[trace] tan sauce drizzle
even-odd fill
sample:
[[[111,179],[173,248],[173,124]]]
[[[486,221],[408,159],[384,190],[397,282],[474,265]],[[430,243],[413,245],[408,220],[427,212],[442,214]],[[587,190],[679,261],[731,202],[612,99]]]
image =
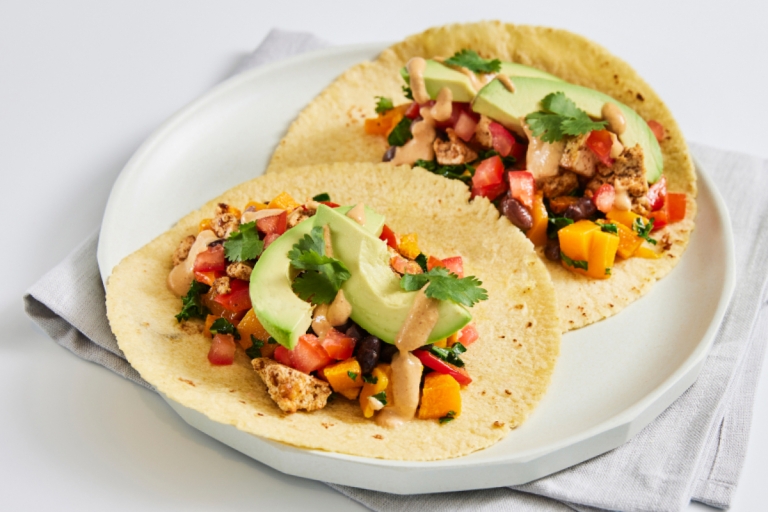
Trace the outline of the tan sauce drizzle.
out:
[[[321,304],[316,306],[313,312],[312,327],[315,334],[321,339],[325,337],[332,327],[327,317],[329,308],[328,304]]]
[[[427,92],[424,77],[424,72],[426,68],[426,60],[420,57],[414,57],[406,64],[409,74],[409,83],[412,93],[414,99],[417,103],[422,104],[428,102],[430,98]]]
[[[219,239],[212,230],[203,230],[197,236],[192,246],[186,259],[174,267],[168,275],[167,286],[172,292],[178,296],[185,296],[188,292],[194,278],[194,273],[193,268],[197,255],[206,250],[209,243]]]
[[[617,105],[611,102],[606,102],[601,109],[601,114],[604,120],[608,121],[608,129],[615,134],[620,135],[626,130],[626,120],[622,111]]]
[[[342,325],[348,321],[352,311],[352,306],[346,299],[343,290],[339,290],[334,300],[327,309],[326,317],[329,324],[334,327]]]
[[[624,146],[619,140],[617,135],[611,132],[609,132],[612,140],[612,144],[610,153],[610,157],[615,159],[619,157],[624,150]]]
[[[411,127],[413,138],[397,149],[394,158],[390,161],[397,166],[402,164],[413,165],[418,159],[431,160],[434,158],[434,150],[433,145],[436,135],[433,118],[428,107],[422,107],[419,112],[423,119],[412,124]]]
[[[559,168],[559,163],[562,157],[564,151],[565,145],[563,141],[559,141],[552,143],[544,142],[540,138],[533,136],[526,123],[522,119],[522,125],[529,142],[526,157],[527,170],[532,173],[538,185],[542,179],[557,175]]]
[[[332,244],[331,237],[330,228],[327,224],[323,226],[323,233],[325,248],[325,255],[332,258],[334,254]]]
[[[435,105],[431,108],[431,114],[434,119],[439,122],[446,121],[451,118],[453,109],[452,106],[453,97],[452,92],[448,87],[443,87],[439,92],[437,96]]]
[[[496,77],[509,92],[514,93],[516,90],[514,85],[510,78],[506,75],[504,74],[500,74],[496,75]]]
[[[279,209],[263,209],[258,211],[247,211],[242,214],[240,221],[241,224],[243,224],[255,221],[261,219],[281,214],[285,210]]]
[[[622,211],[630,211],[632,204],[627,189],[619,184],[616,180],[614,183],[615,195],[613,207],[617,210]]]
[[[378,425],[388,427],[395,427],[412,419],[415,415],[419,400],[419,387],[423,370],[422,362],[410,352],[424,345],[439,318],[438,301],[427,297],[423,288],[417,294],[407,317],[396,336],[395,344],[399,351],[393,358],[391,367],[392,373],[392,404],[388,406],[377,415],[376,420]]]
[[[361,225],[364,226],[366,222],[365,210],[364,203],[359,203],[349,211],[346,215]]]

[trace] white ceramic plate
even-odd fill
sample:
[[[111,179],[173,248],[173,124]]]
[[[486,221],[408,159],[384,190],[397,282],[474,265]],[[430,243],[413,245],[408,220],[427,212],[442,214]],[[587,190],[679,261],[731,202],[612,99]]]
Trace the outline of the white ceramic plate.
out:
[[[169,399],[169,404],[191,425],[244,453],[283,472],[304,477],[375,490],[405,494],[486,488],[524,483],[571,466],[623,444],[667,407],[695,381],[731,296],[734,280],[733,244],[727,210],[710,180],[699,166],[698,224],[682,262],[647,295],[617,316],[563,336],[562,351],[549,392],[525,424],[492,447],[464,457],[436,462],[409,462],[387,461],[300,449],[259,438],[214,421]],[[231,187],[262,173],[277,142],[300,110],[343,70],[358,62],[374,57],[384,45],[366,45],[322,50],[254,70],[232,78],[189,105],[160,127],[136,152],[115,183],[104,216],[98,253],[101,275],[105,279],[120,260],[171,227],[179,218]]]

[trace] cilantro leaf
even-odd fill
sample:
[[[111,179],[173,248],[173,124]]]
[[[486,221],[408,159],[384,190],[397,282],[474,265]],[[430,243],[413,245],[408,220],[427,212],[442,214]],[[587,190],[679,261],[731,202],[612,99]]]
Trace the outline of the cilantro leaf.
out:
[[[287,254],[294,268],[305,271],[294,280],[292,287],[295,293],[304,300],[308,300],[315,304],[327,304],[332,302],[341,286],[351,275],[346,266],[339,260],[325,255],[325,243],[322,227],[316,226],[293,246]]]
[[[429,161],[420,159],[415,162],[414,166],[421,167],[433,173],[449,179],[457,179],[468,185],[470,183],[475,172],[475,168],[471,164],[448,165],[440,165],[434,160]]]
[[[292,285],[293,291],[303,300],[312,302],[314,304],[330,304],[334,299],[338,291],[326,275],[315,271],[306,271],[296,278]]]
[[[358,375],[356,372],[348,371],[347,374],[350,379],[354,381],[355,381]]]
[[[573,219],[566,217],[549,217],[549,223],[553,225],[558,229],[565,227],[574,223]]]
[[[446,415],[438,419],[440,424],[444,424],[449,422],[455,419],[455,415],[456,415],[455,411],[449,411]]]
[[[423,274],[404,274],[400,282],[402,288],[407,291],[419,290],[429,283],[425,291],[426,297],[442,300],[447,300],[470,307],[481,300],[488,300],[487,291],[479,286],[483,283],[473,276],[460,278],[443,267],[437,267]]]
[[[604,223],[606,224],[601,224],[601,231],[610,233],[618,235],[618,229],[616,225],[617,224],[609,223]]]
[[[458,367],[462,367],[466,364],[460,359],[460,354],[466,352],[466,348],[459,342],[457,342],[449,349],[440,347],[433,345],[430,346],[430,350],[434,355],[443,360]]]
[[[637,235],[653,245],[657,244],[656,240],[650,237],[650,233],[653,227],[655,220],[654,218],[650,218],[647,224],[643,223],[642,219],[639,217],[634,220],[633,224],[632,229],[637,232]]]
[[[182,299],[182,310],[174,317],[180,322],[193,317],[200,318],[205,318],[209,310],[204,306],[200,297],[203,294],[207,293],[210,287],[193,279],[187,294]]]
[[[248,356],[252,359],[259,358],[261,357],[261,349],[265,343],[258,339],[253,335],[249,335],[252,342],[252,345],[245,351]]]
[[[588,262],[584,260],[574,260],[570,258],[561,251],[560,255],[563,261],[570,267],[582,269],[586,271],[588,270]]]
[[[420,253],[414,260],[420,267],[424,273],[428,271],[427,264],[427,257],[422,253]]]
[[[378,100],[375,109],[376,114],[381,114],[393,109],[394,108],[392,100],[389,98],[381,96],[374,97]]]
[[[228,320],[224,318],[218,318],[212,324],[209,329],[211,333],[218,334],[228,334],[233,335],[236,340],[240,340],[241,336],[233,324]]]
[[[527,115],[525,119],[533,135],[540,138],[545,142],[554,142],[562,140],[567,135],[580,135],[595,130],[601,130],[607,125],[607,121],[592,121],[584,110],[579,109],[573,101],[566,97],[563,92],[555,92],[546,96],[541,100],[542,110]]]
[[[477,73],[495,73],[500,71],[501,63],[500,59],[484,59],[477,54],[474,50],[467,49],[463,49],[444,61],[446,64],[463,67]]]
[[[611,275],[612,271],[612,268],[610,267],[606,267],[605,270],[605,275]]]
[[[392,146],[402,146],[413,137],[410,128],[412,120],[404,116],[394,128],[393,128],[388,137],[388,143]]]
[[[315,201],[319,202],[326,201],[331,201],[330,196],[329,194],[324,192],[317,195],[312,198]]]
[[[240,225],[239,231],[234,231],[224,243],[225,255],[229,261],[237,262],[255,259],[260,256],[264,248],[264,243],[260,239],[256,227],[256,221]]]
[[[363,375],[362,378],[363,382],[366,383],[373,384],[377,384],[378,382],[378,377],[370,375]]]
[[[381,392],[371,396],[377,400],[383,405],[387,405],[387,396],[385,391]]]
[[[297,266],[294,260],[298,260],[303,253],[314,252],[321,256],[325,256],[325,242],[322,227],[316,226],[312,228],[309,234],[305,234],[291,249],[288,253],[288,256],[293,266]],[[304,267],[296,267],[300,269]]]
[[[406,85],[402,85],[402,91],[406,99],[413,100],[413,95],[412,91],[410,87]]]

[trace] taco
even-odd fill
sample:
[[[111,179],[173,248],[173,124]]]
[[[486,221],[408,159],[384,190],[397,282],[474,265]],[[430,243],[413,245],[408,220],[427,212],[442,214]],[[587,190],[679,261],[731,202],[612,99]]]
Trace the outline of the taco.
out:
[[[590,40],[562,30],[484,22],[433,28],[384,50],[375,61],[358,64],[343,74],[301,112],[274,153],[267,172],[278,172],[285,167],[312,163],[389,161],[423,168],[447,178],[466,183],[476,201],[492,201],[501,215],[529,236],[553,278],[563,332],[578,328],[616,313],[644,294],[677,264],[688,243],[696,211],[696,174],[681,130],[660,98],[631,67]]]
[[[229,191],[182,219],[174,228],[122,260],[107,281],[107,309],[110,325],[127,359],[160,393],[215,420],[252,434],[299,447],[387,459],[434,460],[460,456],[493,445],[525,420],[547,389],[559,351],[560,334],[553,289],[547,271],[521,233],[508,228],[488,202],[469,203],[469,191],[460,183],[443,179],[425,171],[382,164],[339,164],[295,169],[256,178]],[[402,418],[394,366],[399,357],[426,368],[409,381],[419,403],[410,412],[415,418],[393,427]],[[413,328],[427,316],[411,314],[419,301],[431,301],[432,324]],[[414,347],[402,348],[403,332],[421,332]],[[390,285],[359,285],[362,279],[381,279]]]

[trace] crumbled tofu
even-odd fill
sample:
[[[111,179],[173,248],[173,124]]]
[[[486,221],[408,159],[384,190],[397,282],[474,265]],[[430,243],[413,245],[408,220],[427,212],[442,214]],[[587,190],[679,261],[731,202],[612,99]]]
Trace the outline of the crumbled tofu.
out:
[[[182,262],[186,260],[189,254],[190,250],[196,239],[195,235],[190,235],[181,240],[179,245],[173,254],[173,265],[175,266]]]
[[[241,262],[235,262],[229,264],[226,269],[226,274],[231,278],[239,279],[249,281],[253,268],[245,263]]]
[[[563,154],[560,161],[560,167],[585,177],[591,177],[595,175],[598,159],[594,152],[589,149],[586,144],[589,134],[583,134],[583,135],[567,138]]]
[[[572,191],[577,188],[579,184],[577,175],[575,173],[561,169],[557,175],[551,177],[543,178],[541,181],[541,189],[545,197],[549,198],[553,198],[569,194]]]
[[[632,203],[632,211],[641,215],[647,215],[649,211],[649,202],[647,198],[648,186],[646,178],[642,148],[639,144],[631,148],[626,148],[615,160],[613,166],[609,167],[599,162],[597,172],[593,179],[587,185],[587,190],[594,192],[604,183],[608,183],[618,188],[626,190]]]
[[[231,292],[230,283],[230,277],[225,276],[214,279],[213,286],[216,295],[223,295],[227,294]]]
[[[493,138],[489,126],[491,122],[491,119],[484,115],[481,115],[480,121],[477,124],[475,130],[475,138],[477,142],[486,148],[493,148]]]
[[[291,212],[287,217],[287,228],[289,229],[295,226],[304,220],[310,217],[307,211],[305,211],[302,207],[298,207]]]
[[[433,147],[437,160],[440,165],[458,165],[469,162],[477,159],[477,153],[471,149],[457,136],[452,128],[447,128],[446,132],[449,138],[448,142],[438,138],[434,140]]]
[[[233,213],[228,205],[224,203],[219,203],[217,207],[216,214],[211,223],[213,230],[218,237],[223,238],[229,237],[232,232],[237,230],[240,224],[238,216]]]
[[[329,384],[321,380],[267,358],[257,358],[252,361],[252,365],[265,384],[270,396],[280,409],[285,412],[291,413],[301,410],[312,411],[322,409],[326,404],[331,393],[331,389]]]

